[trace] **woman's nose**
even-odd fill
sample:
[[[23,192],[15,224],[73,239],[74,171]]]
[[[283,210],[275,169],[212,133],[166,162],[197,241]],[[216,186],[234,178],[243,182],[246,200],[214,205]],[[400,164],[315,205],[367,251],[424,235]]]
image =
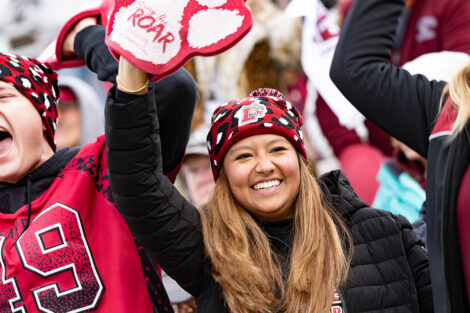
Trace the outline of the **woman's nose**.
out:
[[[257,161],[256,168],[255,168],[257,172],[262,173],[268,173],[274,170],[275,166],[273,162],[268,158],[264,157],[260,157]]]

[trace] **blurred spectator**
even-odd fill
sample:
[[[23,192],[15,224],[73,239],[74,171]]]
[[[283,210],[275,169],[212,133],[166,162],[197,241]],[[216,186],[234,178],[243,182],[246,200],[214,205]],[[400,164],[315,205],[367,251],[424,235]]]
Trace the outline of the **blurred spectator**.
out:
[[[396,29],[393,47],[393,51],[391,61],[395,64],[400,66],[422,55],[434,52],[445,51],[462,52],[470,54],[470,2],[466,0],[407,0],[406,5],[403,9]],[[391,142],[388,135],[369,121],[365,121],[369,132],[369,142],[374,146],[378,148],[386,155],[391,155],[392,151],[391,146]],[[347,0],[342,2],[339,8],[342,15],[346,16],[354,0]]]
[[[331,146],[334,153],[359,196],[369,204],[373,204],[380,184],[376,177],[386,160],[400,163],[396,156],[406,159],[399,147],[392,147],[390,137],[369,121],[363,122],[367,130],[367,134],[359,134],[357,129],[364,129],[362,123],[363,118],[331,84],[331,80],[323,77],[329,68],[333,51],[339,37],[339,25],[349,10],[353,0],[338,1],[337,10],[329,10],[323,6],[322,1],[294,0],[288,11],[295,15],[306,15],[303,32],[302,59],[304,68],[319,94],[315,104],[315,113],[322,131]],[[423,0],[407,1],[407,5],[403,10],[395,35],[393,62],[401,65],[423,54],[445,50],[448,55],[436,55],[428,57],[426,65],[413,65],[414,69],[433,71],[446,69],[450,72],[462,63],[463,53],[454,51],[470,52],[470,2],[463,0],[441,0],[437,1]],[[432,78],[436,78],[435,73],[426,73]],[[412,170],[412,178],[416,173]],[[445,79],[440,75],[439,79]],[[408,161],[414,163],[413,159]]]
[[[97,137],[104,133],[104,126],[103,105],[100,99],[92,88],[85,82],[80,79],[70,76],[61,76],[59,84],[61,92],[60,100],[58,105],[59,117],[56,133],[56,140],[58,149],[65,147],[83,146],[88,143],[95,141]]]
[[[392,138],[392,142],[395,148],[393,156],[382,163],[376,177],[379,187],[375,193],[372,206],[378,208],[390,211],[395,214],[400,214],[406,217],[412,223],[416,221],[419,217],[419,212],[425,200],[425,178],[426,160],[416,152],[398,140]],[[420,235],[424,237],[425,233],[421,231]]]
[[[470,269],[469,214],[470,166],[469,123],[470,109],[469,88],[470,62],[460,69],[449,82],[436,80],[430,81],[423,75],[412,75],[406,70],[390,64],[391,49],[394,45],[393,37],[404,8],[404,0],[357,0],[347,19],[338,44],[330,73],[335,83],[358,109],[390,134],[402,141],[427,159],[426,196],[426,222],[435,312],[469,312]],[[431,47],[433,42],[439,43],[449,39],[449,47],[456,48],[457,39],[464,45],[470,44],[469,31],[470,1],[423,1],[418,0],[411,4],[410,22],[415,8],[427,6],[428,10],[420,19],[419,29],[412,29],[414,39]],[[441,38],[437,36],[446,31],[448,35]],[[429,67],[439,66],[435,60]]]
[[[393,46],[395,51],[392,58],[394,63],[400,66],[422,55],[433,52],[446,51],[462,52],[470,54],[470,3],[466,0],[406,0],[406,5],[403,9],[397,26]],[[344,0],[339,8],[342,15],[346,16],[354,0]]]
[[[197,105],[193,125],[193,129],[204,123],[209,123],[214,109],[226,101],[243,96],[255,89],[263,87],[273,87],[285,92],[288,83],[283,75],[287,72],[301,72],[300,65],[300,45],[301,23],[300,18],[292,18],[286,15],[281,8],[287,1],[261,0],[247,0],[246,4],[251,10],[254,24],[252,30],[236,45],[227,51],[216,56],[208,57],[195,57],[186,67],[191,66],[190,71],[197,81],[199,88],[200,100]]]
[[[215,185],[212,173],[208,151],[206,143],[206,137],[209,131],[209,126],[204,124],[192,132],[186,149],[182,172],[184,176],[188,194],[188,198],[194,206],[199,207],[207,202]]]

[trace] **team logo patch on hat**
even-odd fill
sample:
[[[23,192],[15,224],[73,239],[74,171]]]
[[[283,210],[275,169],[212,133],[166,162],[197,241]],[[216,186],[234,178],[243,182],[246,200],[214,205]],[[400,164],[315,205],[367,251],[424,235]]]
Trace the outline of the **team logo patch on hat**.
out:
[[[259,101],[256,101],[252,103],[252,104],[244,106],[238,111],[236,112],[235,116],[238,120],[239,122],[239,126],[242,126],[246,124],[257,122],[258,120],[263,118],[267,112],[267,110],[265,106]]]
[[[229,148],[237,142],[247,137],[260,134],[273,134],[283,136],[307,159],[301,127],[303,122],[302,118],[294,106],[289,103],[278,90],[266,88],[255,90],[249,97],[239,100],[234,100],[222,105],[215,110],[212,118],[212,122],[210,130],[207,136],[207,143],[214,179],[216,179],[223,162],[224,157]]]

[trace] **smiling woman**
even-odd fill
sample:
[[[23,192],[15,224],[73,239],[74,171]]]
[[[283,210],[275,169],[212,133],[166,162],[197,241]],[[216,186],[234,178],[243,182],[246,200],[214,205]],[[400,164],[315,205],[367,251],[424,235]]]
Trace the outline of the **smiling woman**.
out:
[[[230,102],[214,111],[211,128],[208,138],[216,186],[210,202],[201,212],[205,248],[213,264],[213,274],[222,286],[225,298],[232,312],[268,312],[281,310],[288,312],[327,312],[332,305],[333,290],[342,286],[346,278],[351,249],[349,237],[342,221],[328,206],[317,183],[307,168],[307,158],[301,129],[302,119],[298,112],[276,89],[261,89],[254,92],[247,98]],[[271,226],[279,224],[285,225],[272,232]],[[307,302],[301,295],[305,293],[310,295]],[[285,233],[281,237],[278,232]]]
[[[106,138],[109,144],[110,181],[115,199],[132,232],[154,256],[170,276],[196,298],[198,312],[280,313],[287,312],[389,312],[433,312],[427,254],[422,242],[405,219],[387,212],[373,209],[357,197],[345,176],[339,171],[328,173],[317,180],[309,168],[301,130],[302,119],[298,112],[276,89],[260,89],[243,98],[226,103],[215,110],[207,141],[215,187],[208,204],[198,210],[182,197],[161,173],[161,153],[158,123],[152,105],[126,108],[111,106],[107,108]],[[136,128],[146,133],[147,145],[138,145],[133,135]],[[114,160],[124,161],[116,167]]]
[[[295,202],[300,185],[300,173],[296,150],[287,139],[281,136],[272,134],[265,134],[261,135],[255,135],[244,139],[233,145],[229,150],[224,160],[223,170],[226,174],[231,191],[242,207],[253,214],[269,221],[275,221],[289,218],[293,216]]]

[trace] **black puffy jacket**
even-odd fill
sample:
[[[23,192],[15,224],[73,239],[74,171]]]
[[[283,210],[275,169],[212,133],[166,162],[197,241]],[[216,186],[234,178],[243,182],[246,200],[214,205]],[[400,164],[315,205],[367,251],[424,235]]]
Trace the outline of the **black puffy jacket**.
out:
[[[108,97],[106,110],[106,136],[111,185],[115,199],[132,232],[162,266],[168,274],[197,299],[198,312],[228,312],[220,287],[210,274],[210,262],[205,258],[199,212],[176,189],[162,173],[160,141],[158,130],[158,121],[153,104],[153,93],[149,94],[138,101],[126,104],[119,103]],[[319,183],[327,198],[344,218],[354,243],[354,251],[347,283],[341,291],[341,296],[346,313],[367,312],[433,312],[432,296],[428,266],[428,257],[421,241],[405,218],[384,211],[373,209],[357,197],[342,171],[333,171],[321,177]]]
[[[437,120],[443,117],[440,113],[441,96],[447,83],[443,81],[429,81],[424,75],[412,75],[405,70],[389,63],[394,33],[401,13],[405,4],[405,0],[356,0],[344,24],[330,71],[330,76],[338,88],[351,103],[372,122],[389,134],[401,141],[427,159],[426,182],[426,226],[427,242],[430,254],[430,269],[433,285],[435,312],[470,313],[470,308],[461,255],[456,209],[459,191],[464,174],[470,163],[470,123],[467,122],[464,130],[451,140],[450,133],[442,132],[436,136],[435,129]]]

